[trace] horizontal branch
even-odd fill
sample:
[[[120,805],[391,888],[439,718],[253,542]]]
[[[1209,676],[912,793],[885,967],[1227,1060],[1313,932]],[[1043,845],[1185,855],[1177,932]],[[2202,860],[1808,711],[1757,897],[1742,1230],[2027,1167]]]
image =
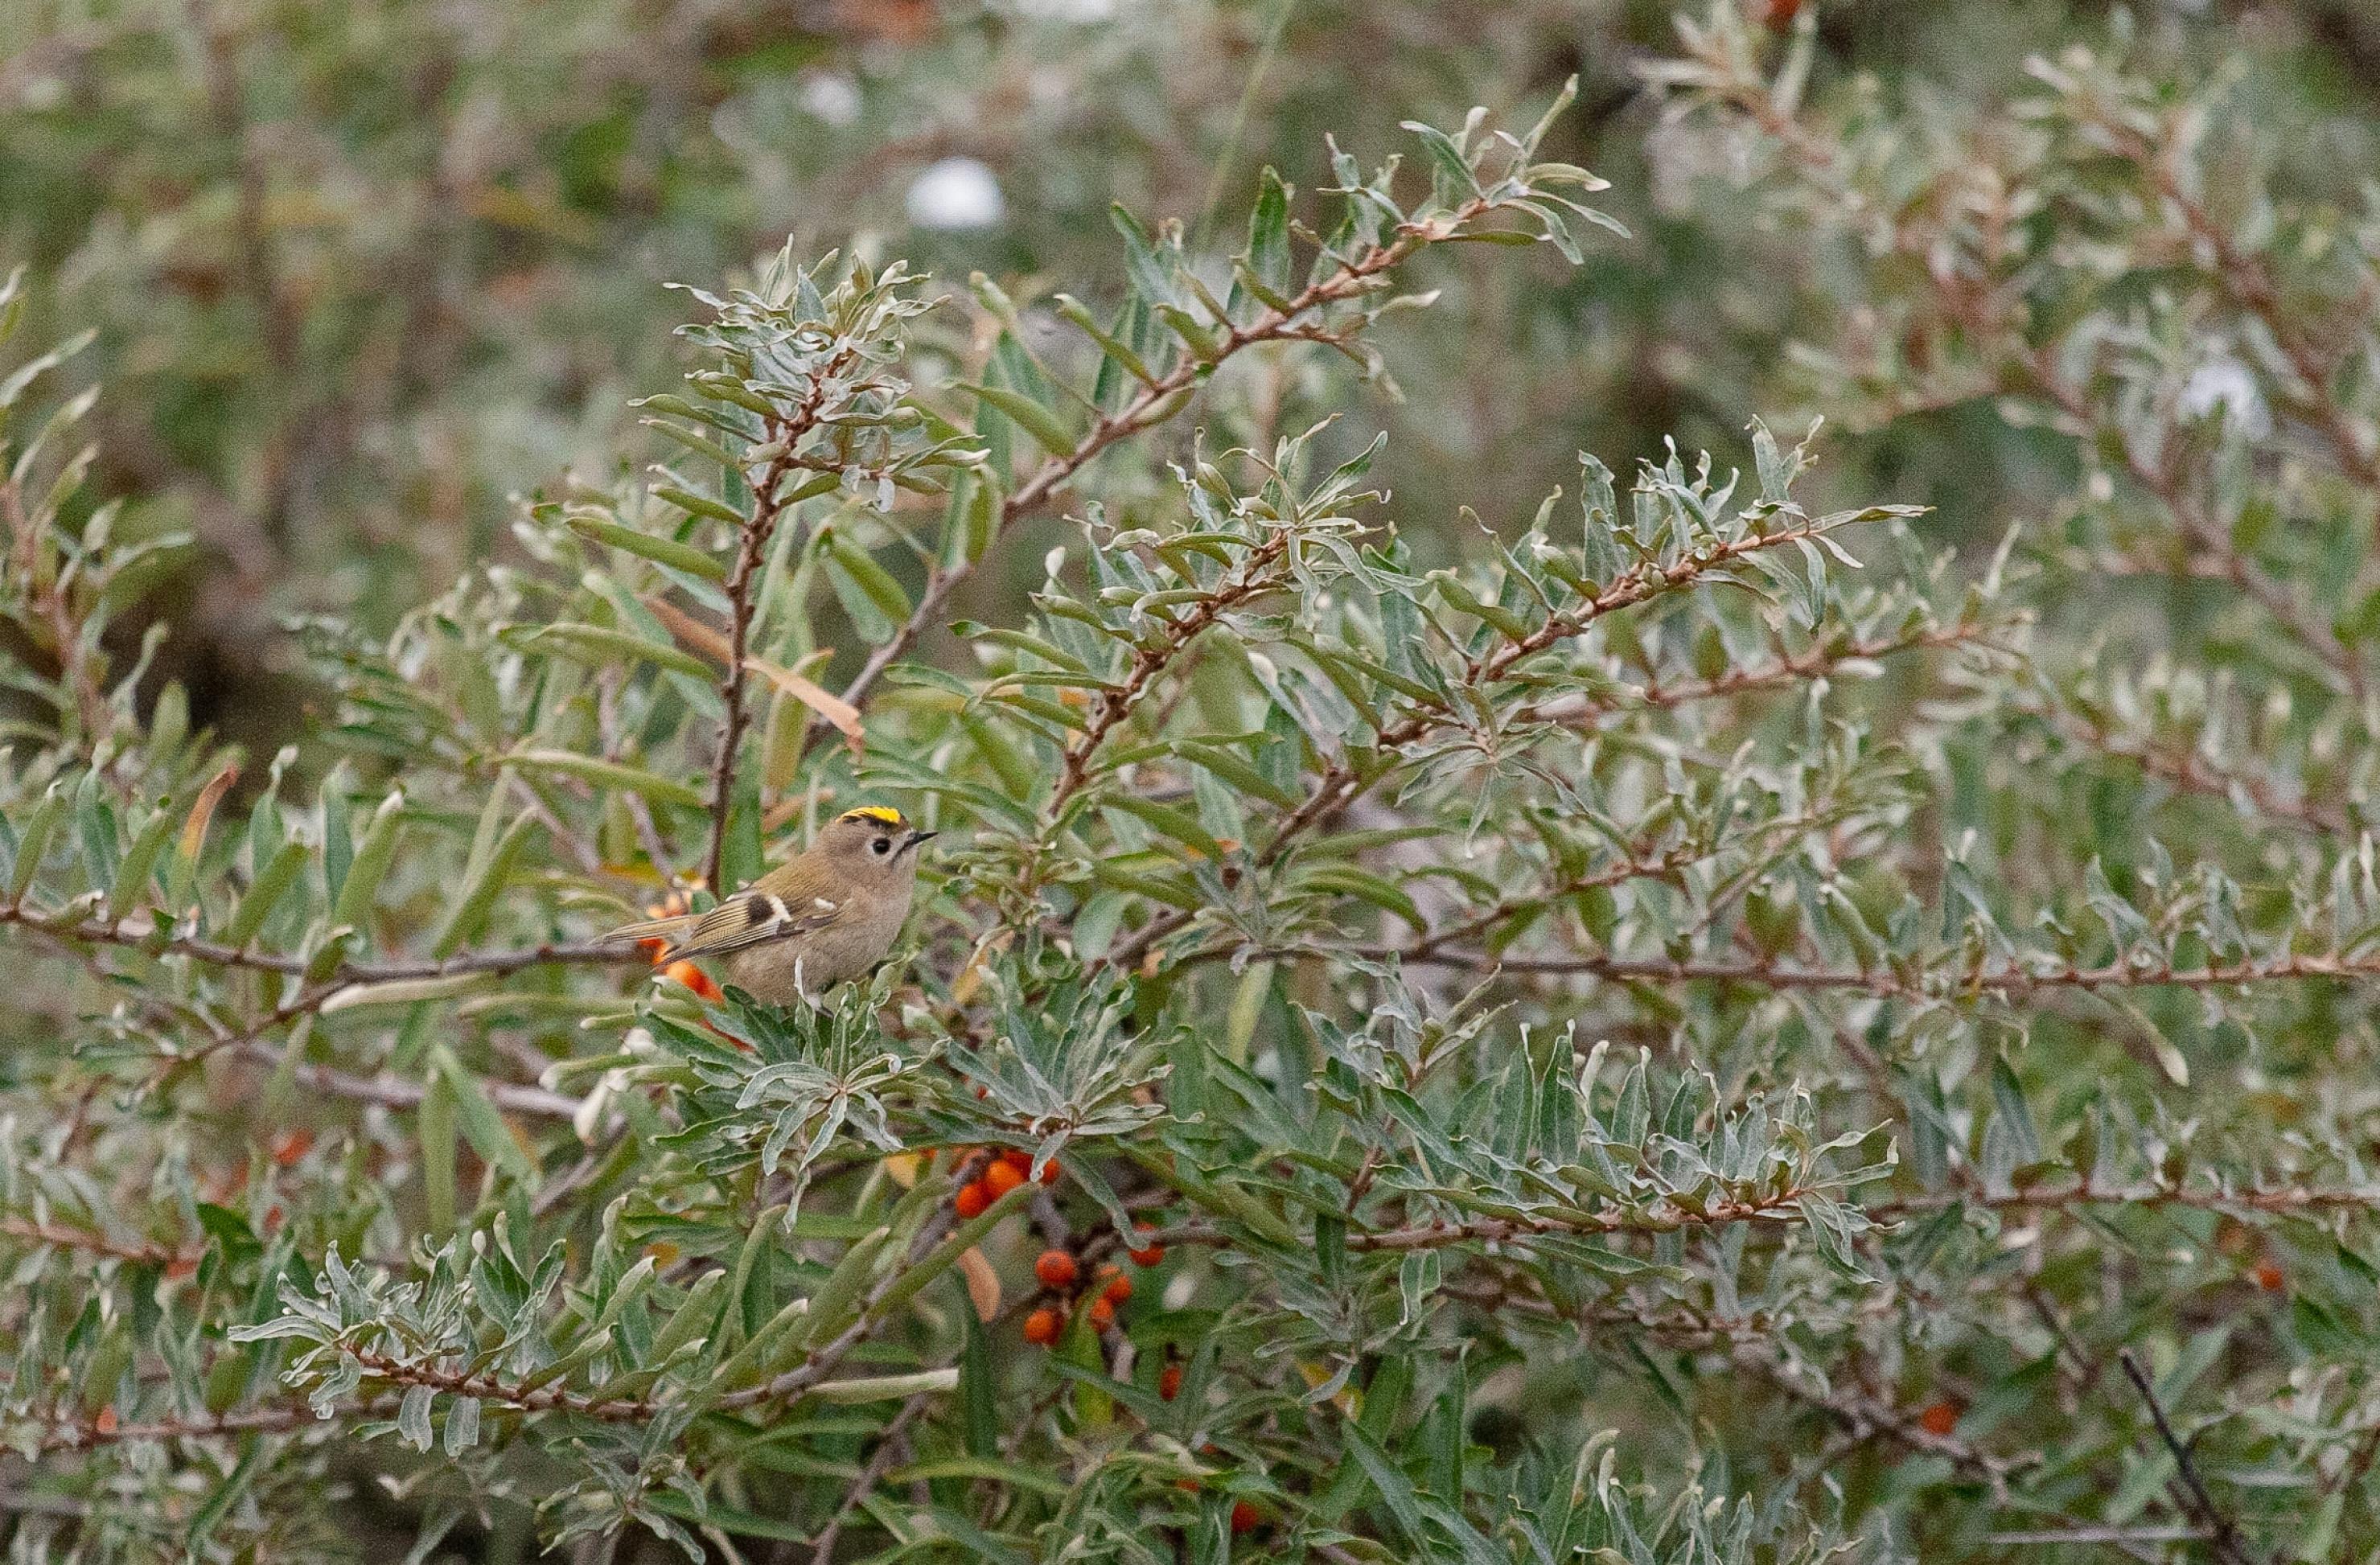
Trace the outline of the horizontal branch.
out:
[[[1465,1244],[1520,1242],[1541,1236],[1655,1235],[1747,1222],[1789,1225],[1801,1220],[1798,1203],[1819,1191],[1799,1187],[1773,1196],[1711,1203],[1698,1210],[1669,1202],[1649,1207],[1430,1221],[1346,1234],[1348,1251],[1392,1253],[1448,1248]],[[1956,1207],[2007,1211],[2064,1211],[2088,1207],[2154,1208],[2171,1207],[2227,1213],[2307,1216],[2339,1210],[2380,1213],[2380,1189],[2317,1187],[2224,1191],[2147,1185],[2108,1191],[2084,1187],[2062,1190],[2038,1189],[1994,1194],[1963,1190],[1924,1193],[1862,1203],[1837,1193],[1823,1193],[1849,1211],[1881,1224]],[[1223,1246],[1240,1242],[1239,1236],[1204,1221],[1172,1225],[1141,1236],[1142,1243],[1157,1245]]]
[[[311,957],[227,945],[191,935],[160,934],[145,915],[119,920],[61,918],[18,904],[0,906],[0,926],[14,925],[67,941],[141,950],[154,955],[179,955],[212,965],[301,976],[311,966]],[[540,965],[641,964],[645,959],[634,947],[608,941],[550,942],[531,947],[459,953],[446,958],[341,962],[321,981],[337,989],[373,983],[484,974],[504,975]]]
[[[256,1407],[138,1422],[118,1422],[110,1412],[91,1418],[67,1413],[32,1420],[39,1425],[38,1447],[42,1452],[70,1452],[136,1441],[224,1438],[252,1433],[285,1432],[325,1423],[307,1401],[273,1402]],[[343,1410],[349,1418],[383,1414],[394,1408],[394,1399],[380,1398]]]
[[[2311,796],[2286,792],[2265,775],[2223,770],[2194,749],[2157,746],[2145,738],[2119,734],[2080,711],[2063,707],[2038,714],[2071,743],[2116,759],[2128,761],[2182,792],[2222,799],[2241,807],[2241,814],[2285,820],[2311,830],[2346,838],[2360,829],[2348,811]]]
[[[136,1264],[165,1268],[196,1260],[197,1253],[146,1240],[122,1241],[93,1231],[13,1216],[0,1217],[0,1235],[37,1244],[128,1261]]]
[[[1987,994],[2020,998],[2046,991],[2121,989],[2167,987],[2209,989],[2285,981],[2362,981],[2380,977],[2380,952],[2357,956],[2313,954],[2264,958],[2200,967],[2178,967],[2167,962],[2027,968],[2000,966],[1911,975],[1877,969],[1815,968],[1757,957],[1697,959],[1633,958],[1593,952],[1523,955],[1401,946],[1301,944],[1263,948],[1248,953],[1251,960],[1401,960],[1417,964],[1519,974],[1590,977],[1622,982],[1674,983],[1721,982],[1779,989],[1860,991],[1881,998],[1936,1002]],[[1185,954],[1182,962],[1211,961],[1231,952],[1220,949]]]
[[[1962,624],[1888,636],[1855,638],[1840,645],[1818,645],[1764,662],[1731,669],[1712,678],[1621,686],[1613,690],[1561,696],[1521,709],[1518,721],[1545,721],[1571,727],[1589,727],[1601,718],[1633,710],[1673,709],[1707,700],[1722,699],[1813,681],[1828,675],[1852,663],[1877,661],[1916,651],[1967,646],[2012,657],[2015,650],[1992,637],[2003,625]]]
[[[392,1109],[408,1109],[418,1106],[428,1093],[423,1082],[386,1074],[367,1076],[312,1062],[299,1062],[293,1066],[294,1080],[317,1091]],[[482,1078],[480,1087],[500,1110],[544,1118],[570,1120],[581,1107],[580,1100],[539,1086]],[[239,1054],[261,1065],[277,1068],[283,1063],[283,1052],[261,1039],[240,1045]]]

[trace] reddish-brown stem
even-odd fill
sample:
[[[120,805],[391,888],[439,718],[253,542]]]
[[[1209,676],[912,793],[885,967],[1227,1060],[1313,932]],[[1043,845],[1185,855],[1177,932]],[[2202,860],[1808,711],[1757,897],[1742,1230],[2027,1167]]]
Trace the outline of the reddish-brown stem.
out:
[[[1002,503],[994,537],[1044,504],[1080,469],[1111,445],[1171,418],[1182,397],[1227,359],[1255,344],[1321,338],[1304,316],[1362,292],[1372,278],[1392,269],[1422,247],[1449,237],[1490,209],[1488,201],[1476,198],[1423,224],[1406,226],[1390,243],[1374,248],[1247,324],[1231,326],[1208,356],[1187,358],[1171,371],[1149,381],[1120,411],[1099,414],[1072,450],[1051,455]],[[892,663],[905,655],[937,617],[952,592],[975,571],[976,561],[963,559],[930,573],[909,617],[888,641],[878,647],[842,693],[843,700],[856,706]],[[806,732],[814,734],[823,724],[815,718]]]

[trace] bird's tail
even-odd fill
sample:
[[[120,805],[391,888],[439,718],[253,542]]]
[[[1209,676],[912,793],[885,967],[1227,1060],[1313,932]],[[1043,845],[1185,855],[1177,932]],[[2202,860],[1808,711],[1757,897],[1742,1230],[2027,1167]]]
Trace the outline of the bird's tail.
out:
[[[659,940],[674,944],[698,922],[694,915],[686,914],[639,921],[613,929],[601,938],[605,943],[626,943]]]

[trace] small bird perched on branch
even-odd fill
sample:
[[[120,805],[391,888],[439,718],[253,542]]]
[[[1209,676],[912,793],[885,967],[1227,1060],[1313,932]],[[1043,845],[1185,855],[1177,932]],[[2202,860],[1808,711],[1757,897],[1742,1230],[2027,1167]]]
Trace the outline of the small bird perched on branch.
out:
[[[686,914],[633,924],[611,932],[608,940],[667,940],[658,963],[724,957],[726,980],[767,1004],[808,1003],[834,984],[867,974],[890,952],[912,906],[919,845],[938,833],[915,830],[896,808],[867,805],[845,811],[828,823],[807,850],[701,915]]]

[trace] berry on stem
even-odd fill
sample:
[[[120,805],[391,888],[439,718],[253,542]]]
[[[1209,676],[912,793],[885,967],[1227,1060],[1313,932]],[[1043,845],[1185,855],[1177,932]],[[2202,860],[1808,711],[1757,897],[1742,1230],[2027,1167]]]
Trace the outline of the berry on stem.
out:
[[[1143,1247],[1131,1249],[1128,1253],[1131,1259],[1135,1265],[1145,1268],[1152,1268],[1161,1263],[1165,1256],[1165,1248],[1160,1244],[1148,1244]],[[1141,1233],[1155,1232],[1155,1225],[1145,1221],[1135,1223],[1135,1231]]]
[[[1179,1395],[1184,1376],[1184,1366],[1178,1364],[1169,1364],[1163,1367],[1159,1377],[1158,1389],[1161,1400],[1171,1401]]]
[[[1044,1346],[1054,1344],[1062,1329],[1063,1316],[1055,1309],[1045,1306],[1035,1309],[1026,1316],[1022,1325],[1022,1334],[1026,1341]]]
[[[670,963],[664,970],[664,977],[686,987],[703,1001],[715,1002],[722,999],[723,994],[718,984],[690,960],[681,959]]]
[[[1114,1305],[1103,1296],[1093,1301],[1088,1309],[1088,1319],[1096,1330],[1104,1331],[1113,1325],[1115,1316]]]
[[[1062,1250],[1053,1248],[1044,1251],[1037,1257],[1034,1268],[1037,1278],[1044,1287],[1056,1291],[1070,1289],[1078,1278],[1078,1268],[1074,1256]]]
[[[953,1197],[953,1208],[959,1218],[965,1220],[978,1217],[993,1204],[996,1195],[980,1178],[962,1187]]]
[[[1111,1304],[1120,1305],[1132,1297],[1133,1286],[1130,1279],[1119,1272],[1110,1278],[1102,1290],[1101,1298]]]
[[[1242,1498],[1233,1503],[1230,1517],[1231,1531],[1235,1535],[1242,1535],[1251,1531],[1263,1523],[1263,1515],[1253,1502]]]
[[[1930,1404],[1920,1413],[1919,1423],[1925,1432],[1937,1438],[1947,1438],[1952,1434],[1961,1415],[1961,1410],[1955,1402],[1942,1399]]]
[[[993,1199],[1003,1195],[1025,1183],[1025,1175],[1017,1171],[1013,1164],[1002,1160],[994,1160],[984,1171],[979,1181]]]

